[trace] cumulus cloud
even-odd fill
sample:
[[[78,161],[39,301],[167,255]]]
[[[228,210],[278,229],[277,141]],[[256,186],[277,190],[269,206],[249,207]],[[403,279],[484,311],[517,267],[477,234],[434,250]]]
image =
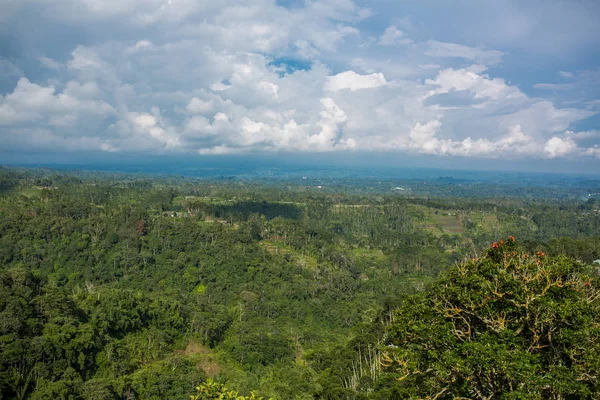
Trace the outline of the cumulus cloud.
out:
[[[476,99],[502,100],[506,100],[510,99],[515,100],[524,99],[526,96],[516,87],[508,85],[502,78],[492,78],[484,74],[486,68],[478,65],[474,65],[468,68],[454,69],[451,68],[440,70],[436,78],[426,80],[426,84],[437,87],[430,93],[432,95],[454,91],[467,91],[473,93]]]
[[[151,42],[147,40],[140,40],[133,46],[132,50],[137,51],[139,51],[152,48],[153,45],[152,42]]]
[[[210,86],[211,90],[219,92],[219,91],[223,91],[229,89],[230,85],[227,85],[221,82],[216,82]]]
[[[207,100],[202,100],[194,96],[190,101],[186,107],[187,111],[193,114],[203,114],[208,113],[212,111],[214,107],[212,100],[205,101]]]
[[[241,118],[239,126],[240,137],[228,144],[225,148],[240,150],[244,148],[253,149],[320,151],[328,151],[354,148],[355,142],[352,138],[342,139],[342,128],[347,119],[345,112],[338,106],[332,98],[322,98],[320,101],[321,109],[319,113],[319,117],[314,126],[310,124],[300,124],[293,119],[289,119],[282,115],[266,115],[270,120],[262,121],[254,120],[245,116]],[[214,146],[215,151],[221,151],[222,147]]]
[[[598,158],[600,159],[600,146],[598,145],[594,145],[593,147],[589,148],[586,149],[583,154],[585,156],[593,157]]]
[[[543,150],[547,157],[552,158],[561,157],[569,154],[573,152],[577,149],[577,145],[573,140],[556,137],[553,137],[546,142]]]
[[[76,70],[93,69],[99,69],[104,67],[105,65],[103,62],[94,50],[87,47],[82,46],[78,46],[72,53],[72,58],[68,65],[69,67]]]
[[[371,89],[386,85],[387,81],[382,73],[374,73],[367,75],[361,75],[353,71],[346,71],[330,77],[329,76],[326,86],[326,90],[333,91],[333,92],[348,89],[354,91],[362,89]]]
[[[104,118],[113,113],[114,109],[105,101],[95,98],[97,88],[92,82],[84,85],[74,82],[68,82],[63,91],[58,94],[54,86],[42,86],[31,82],[26,78],[20,78],[13,92],[0,99],[0,125],[9,125],[29,123],[49,123],[53,125],[53,121],[62,121],[57,125],[72,125],[78,118],[83,116]]]
[[[442,123],[438,120],[434,120],[423,124],[417,123],[410,132],[408,142],[400,142],[399,146],[412,148],[423,154],[471,157],[499,158],[504,157],[508,154],[530,156],[535,153],[537,145],[533,142],[532,138],[526,135],[521,131],[521,127],[517,125],[510,128],[508,133],[497,140],[492,140],[485,138],[481,138],[475,139],[468,137],[462,140],[446,139],[436,137],[442,127]]]
[[[320,100],[323,107],[321,114],[321,119],[319,122],[320,131],[318,134],[310,136],[309,143],[316,145],[319,150],[325,150],[337,144],[340,134],[340,127],[347,121],[347,117],[345,113],[335,102],[332,98],[324,98]]]
[[[540,83],[535,93],[581,91],[583,100],[569,105],[541,96],[536,98],[504,78],[500,68],[509,56],[509,51],[431,40],[414,25],[390,15],[385,24],[370,24],[369,18],[386,10],[361,7],[353,0],[312,0],[287,8],[272,0],[204,2],[182,0],[70,1],[24,0],[20,3],[39,6],[39,15],[29,17],[22,5],[10,3],[10,15],[60,27],[74,40],[68,43],[44,43],[29,52],[36,66],[27,65],[26,60],[0,59],[0,68],[13,71],[3,84],[7,88],[0,98],[0,136],[7,149],[28,148],[74,151],[141,152],[191,154],[231,154],[260,151],[393,151],[445,156],[501,158],[530,157],[542,158],[597,157],[599,136],[593,126],[581,126],[582,122],[600,111],[588,87],[598,78],[592,70],[559,73],[556,82]]]

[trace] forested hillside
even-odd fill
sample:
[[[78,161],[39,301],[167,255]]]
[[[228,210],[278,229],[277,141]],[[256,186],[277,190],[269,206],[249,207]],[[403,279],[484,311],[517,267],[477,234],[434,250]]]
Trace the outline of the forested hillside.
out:
[[[0,399],[184,399],[220,388],[277,399],[433,398],[437,395],[478,396],[468,389],[476,359],[460,365],[462,382],[448,380],[454,363],[469,351],[441,315],[427,305],[440,299],[468,301],[444,284],[452,280],[459,288],[479,287],[465,273],[494,283],[487,262],[504,263],[505,246],[496,255],[499,240],[514,236],[520,243],[511,257],[530,255],[542,263],[548,256],[552,279],[572,283],[572,303],[553,290],[546,307],[564,306],[563,314],[580,313],[578,320],[561,319],[555,331],[566,337],[557,351],[510,361],[510,372],[489,377],[503,382],[532,381],[518,395],[575,393],[584,397],[598,392],[585,368],[576,370],[570,360],[583,350],[569,344],[598,337],[597,298],[589,297],[590,307],[572,310],[589,287],[598,288],[592,263],[600,258],[600,202],[595,200],[505,197],[431,197],[397,191],[375,194],[344,188],[322,190],[314,186],[278,182],[269,185],[247,181],[207,180],[132,175],[76,174],[0,168]],[[553,393],[546,382],[533,379],[540,365],[559,365],[551,377],[562,376],[566,383]],[[507,308],[507,299],[491,304],[490,318],[519,321],[510,331],[517,331],[521,316]],[[447,338],[454,353],[423,360],[417,352],[440,351],[444,346],[433,342]],[[589,324],[590,331],[565,330],[565,324]],[[487,292],[474,292],[472,302],[490,302]],[[519,334],[502,345],[524,346]],[[407,332],[429,342],[407,343]],[[582,357],[582,362],[597,368],[599,359]],[[498,396],[482,384],[478,391]],[[463,271],[456,264],[472,266]],[[538,340],[540,346],[555,346]]]

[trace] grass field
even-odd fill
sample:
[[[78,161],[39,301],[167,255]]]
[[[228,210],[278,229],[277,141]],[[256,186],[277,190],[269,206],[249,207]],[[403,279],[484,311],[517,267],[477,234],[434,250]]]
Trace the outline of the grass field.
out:
[[[464,234],[465,230],[462,221],[461,221],[457,212],[450,210],[441,210],[419,205],[412,205],[409,207],[422,216],[421,228],[426,231],[434,235],[439,236],[443,234]]]
[[[469,216],[470,220],[475,224],[477,231],[482,232],[494,232],[500,230],[500,223],[496,215],[480,212],[471,212]]]

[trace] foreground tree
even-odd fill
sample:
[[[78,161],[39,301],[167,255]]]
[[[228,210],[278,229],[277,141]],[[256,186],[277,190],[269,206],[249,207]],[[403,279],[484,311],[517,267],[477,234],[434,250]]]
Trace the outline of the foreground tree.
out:
[[[383,350],[384,372],[374,388],[375,398],[421,398],[438,399],[462,397],[484,399],[531,399],[598,398],[600,393],[600,281],[590,267],[565,257],[547,257],[542,251],[532,256],[522,252],[514,237],[495,244],[481,257],[451,268],[428,290],[407,300],[388,329]]]
[[[263,400],[262,396],[257,398],[253,392],[250,396],[244,396],[235,391],[227,389],[224,385],[215,382],[211,379],[208,379],[207,381],[196,388],[196,394],[191,396],[191,400],[207,400],[211,399],[232,400]]]

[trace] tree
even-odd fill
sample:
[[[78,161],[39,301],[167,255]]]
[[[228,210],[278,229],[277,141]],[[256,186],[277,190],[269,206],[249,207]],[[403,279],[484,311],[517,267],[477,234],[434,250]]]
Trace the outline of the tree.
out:
[[[547,399],[600,397],[600,283],[589,267],[564,256],[548,257],[541,251],[531,257],[523,252],[512,236],[509,240],[496,243],[481,257],[451,268],[427,291],[409,298],[400,309],[388,330],[384,348],[384,374],[379,383],[379,395],[388,398],[446,398],[465,397],[483,399],[510,398]]]
[[[249,396],[241,396],[238,392],[228,389],[222,384],[214,382],[212,379],[208,379],[207,381],[196,388],[197,393],[191,396],[191,400],[207,400],[211,399],[232,400],[263,400],[263,397],[258,397],[253,393]]]

